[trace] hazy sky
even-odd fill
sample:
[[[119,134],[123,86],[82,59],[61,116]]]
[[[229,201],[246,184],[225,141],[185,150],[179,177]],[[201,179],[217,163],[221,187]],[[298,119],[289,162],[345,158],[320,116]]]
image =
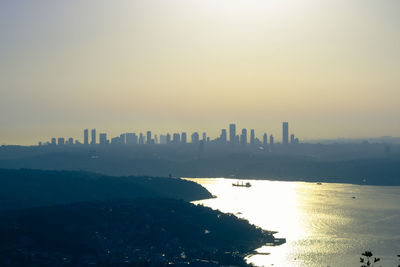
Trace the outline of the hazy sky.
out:
[[[0,5],[0,144],[30,144],[58,136],[82,138],[82,128],[96,128],[113,136],[123,132],[137,132],[149,129],[157,133],[181,131],[206,131],[213,137],[231,122],[237,122],[239,131],[243,127],[256,129],[258,135],[265,131],[281,138],[281,121],[290,121],[290,131],[303,138],[360,137],[390,135],[400,137],[400,1],[396,0],[216,0],[145,0],[141,1],[69,0],[38,0],[34,1],[2,0]]]

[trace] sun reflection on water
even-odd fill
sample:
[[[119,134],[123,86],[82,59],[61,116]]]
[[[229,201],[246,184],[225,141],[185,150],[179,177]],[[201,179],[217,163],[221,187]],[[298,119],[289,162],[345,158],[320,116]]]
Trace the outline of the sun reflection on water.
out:
[[[247,258],[248,262],[260,266],[292,266],[296,267],[345,266],[360,266],[358,261],[360,253],[366,250],[372,250],[384,258],[381,266],[392,266],[397,260],[395,256],[400,250],[400,204],[400,187],[389,187],[363,186],[339,184],[321,184],[297,182],[287,182],[260,180],[247,180],[253,185],[249,188],[231,186],[239,180],[220,178],[199,178],[190,180],[199,183],[218,198],[193,202],[226,212],[232,213],[266,230],[279,231],[274,237],[286,238],[287,243],[276,247],[267,246],[261,247],[256,251],[271,254],[267,255],[252,255]]]
[[[251,180],[252,187],[248,188],[231,186],[238,180],[228,179],[187,179],[200,183],[205,187],[214,195],[219,196],[214,199],[195,201],[194,204],[202,204],[206,206],[226,212],[232,213],[242,218],[246,218],[251,223],[261,227],[261,228],[271,230],[279,229],[279,232],[274,235],[277,237],[290,237],[291,242],[301,239],[307,233],[304,228],[305,226],[299,212],[299,196],[296,192],[298,189],[299,185],[294,183],[290,184],[281,182],[267,181],[260,182]],[[248,261],[253,263],[259,266],[264,265],[266,261],[277,262],[287,262],[287,253],[280,248],[287,245],[276,247],[266,246],[258,249],[257,252],[270,253],[272,255],[255,255],[248,258]]]

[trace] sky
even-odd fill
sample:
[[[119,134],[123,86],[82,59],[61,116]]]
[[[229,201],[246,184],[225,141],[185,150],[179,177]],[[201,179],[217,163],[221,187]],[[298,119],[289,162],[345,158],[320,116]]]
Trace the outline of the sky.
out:
[[[95,128],[112,136],[127,132],[143,132],[150,129],[156,134],[179,132],[205,131],[214,138],[233,121],[240,132],[242,128],[255,129],[258,136],[265,132],[272,134],[280,141],[282,120],[290,123],[290,132],[303,139],[347,137],[400,136],[400,1],[396,0],[207,0],[144,0],[140,1],[72,0],[39,0],[35,1],[3,0],[0,4],[0,144],[32,144],[55,137],[72,137],[82,139],[83,128]]]

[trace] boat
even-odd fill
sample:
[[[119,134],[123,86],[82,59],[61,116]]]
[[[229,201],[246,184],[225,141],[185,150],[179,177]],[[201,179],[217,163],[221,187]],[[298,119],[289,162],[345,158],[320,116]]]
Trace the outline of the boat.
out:
[[[243,187],[251,187],[251,184],[248,182],[247,181],[244,185],[243,180],[240,184],[239,181],[236,183],[232,183],[232,186]]]

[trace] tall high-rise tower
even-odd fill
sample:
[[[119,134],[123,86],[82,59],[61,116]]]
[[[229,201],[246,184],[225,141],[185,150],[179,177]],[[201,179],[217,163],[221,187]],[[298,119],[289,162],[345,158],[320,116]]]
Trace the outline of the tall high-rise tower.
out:
[[[242,134],[240,136],[240,144],[245,145],[247,144],[247,129],[243,128],[242,130]]]
[[[181,137],[181,142],[182,144],[186,144],[187,142],[187,133],[186,132],[182,132]]]
[[[152,135],[151,131],[147,131],[146,135],[147,135],[146,141],[147,139],[147,144],[152,144]]]
[[[288,122],[283,122],[282,129],[283,129],[282,142],[283,144],[287,145],[289,142],[289,129]]]
[[[87,145],[89,144],[89,130],[88,129],[84,129],[84,144]]]
[[[231,144],[235,144],[236,136],[236,125],[234,124],[230,124],[229,127],[229,138],[230,138],[229,140]]]
[[[91,132],[91,144],[94,145],[96,144],[96,129],[92,129]]]
[[[253,129],[251,129],[250,136],[250,144],[253,145],[255,144],[255,130]]]
[[[264,133],[263,138],[263,144],[264,146],[268,144],[268,137],[267,133]]]

